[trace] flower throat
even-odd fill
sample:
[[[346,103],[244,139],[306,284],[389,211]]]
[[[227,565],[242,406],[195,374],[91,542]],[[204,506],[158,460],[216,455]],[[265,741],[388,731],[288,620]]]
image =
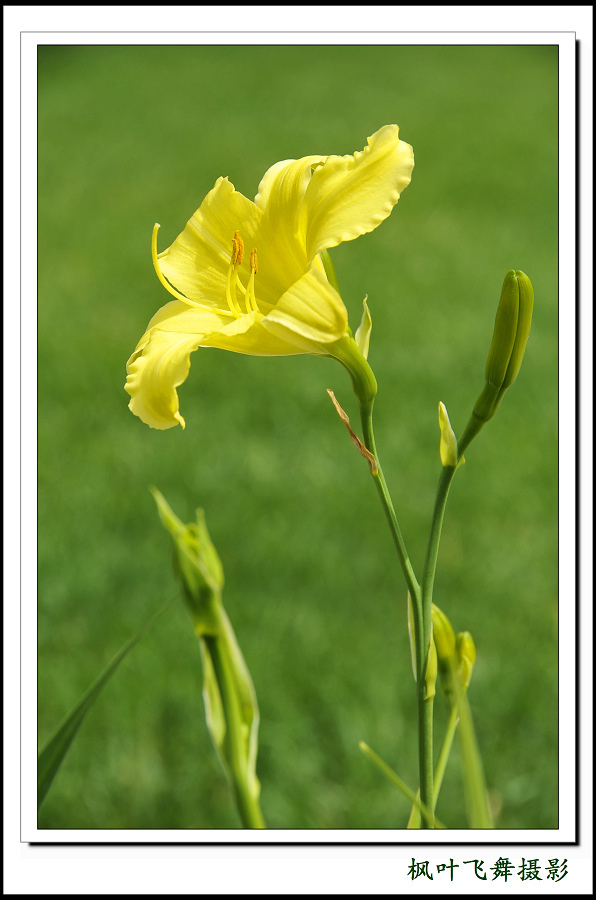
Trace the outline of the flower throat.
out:
[[[249,262],[249,277],[246,289],[240,279],[238,272],[244,258],[244,243],[237,229],[232,239],[232,247],[231,258],[226,277],[225,294],[228,309],[213,309],[218,315],[239,318],[252,312],[259,312],[255,294],[255,276],[258,270],[257,257],[257,249],[253,248],[250,253]],[[186,304],[196,308],[205,308],[206,304],[202,304],[187,297],[174,288],[163,274],[159,265],[159,258],[168,251],[158,254],[157,249],[157,236],[160,226],[157,222],[153,228],[152,241],[152,258],[155,271],[161,283],[169,293]],[[237,295],[238,288],[242,294],[245,309],[243,310]]]

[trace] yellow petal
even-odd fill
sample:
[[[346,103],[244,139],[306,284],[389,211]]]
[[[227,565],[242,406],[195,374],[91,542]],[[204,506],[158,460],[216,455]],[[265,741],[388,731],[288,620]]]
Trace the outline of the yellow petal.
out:
[[[225,292],[225,279],[231,256],[232,240],[236,231],[240,232],[247,246],[252,246],[263,214],[254,203],[235,190],[227,178],[219,178],[183,231],[169,248],[159,256],[159,265],[164,275],[177,290],[194,301],[221,307]]]
[[[325,157],[312,155],[296,160],[287,160],[276,163],[267,171],[260,182],[258,192],[255,198],[255,205],[265,211],[270,219],[287,223],[288,232],[294,235],[298,235],[300,228],[299,215],[303,199],[311,179],[313,166],[317,166]]]
[[[367,147],[351,156],[330,156],[314,171],[304,197],[307,222],[307,253],[310,259],[322,250],[355,238],[376,228],[391,212],[401,193],[410,182],[414,161],[412,146],[398,139],[399,130],[396,125],[386,125],[369,138]]]
[[[154,328],[167,332],[197,336],[200,340],[198,346],[217,348],[250,355],[270,356],[293,355],[302,352],[296,345],[276,336],[263,327],[263,315],[258,312],[248,313],[237,319],[224,318],[207,311],[189,307],[178,301],[172,301],[160,310],[149,323],[147,332]]]
[[[246,354],[267,356],[292,355],[304,352],[301,347],[287,341],[264,328],[261,314],[254,312],[237,319],[231,319],[218,316],[211,311],[189,307],[180,301],[172,301],[162,308],[152,319],[127,364],[128,377],[125,388],[132,397],[128,407],[144,422],[154,428],[166,429],[179,424],[185,427],[185,422],[179,412],[179,400],[176,388],[186,380],[190,367],[190,354],[200,346],[210,346]]]
[[[218,332],[206,336],[201,342],[201,346],[209,346],[244,354],[258,356],[278,356],[295,355],[305,352],[299,344],[286,339],[284,335],[279,336],[264,327],[265,318],[259,312],[252,312],[232,321]]]
[[[179,424],[184,428],[184,420],[179,413],[179,402],[176,388],[186,380],[190,366],[190,355],[203,341],[205,335],[221,329],[229,320],[215,314],[210,310],[199,310],[190,307],[180,301],[172,301],[160,309],[153,317],[127,364],[127,378],[125,389],[132,396],[128,407],[144,422],[154,428],[166,429]]]
[[[199,346],[201,336],[166,332],[155,327],[143,336],[127,365],[128,376],[125,388],[131,396],[129,407],[145,424],[157,429],[166,429],[180,424],[184,429],[185,423],[179,412],[179,400],[175,388],[185,381],[190,367],[190,353]]]
[[[347,333],[348,322],[346,309],[339,295],[327,280],[324,271],[314,263],[307,272],[287,290],[276,305],[263,320],[264,327],[285,340],[302,346],[307,353],[317,353],[326,352],[320,346],[336,341]]]
[[[306,246],[307,222],[303,199],[312,175],[312,167],[325,157],[309,156],[296,160],[287,160],[276,164],[270,168],[261,181],[254,203],[264,212],[258,246],[259,256],[263,263],[260,269],[279,288],[275,302],[287,288],[304,274],[311,261],[307,255]]]

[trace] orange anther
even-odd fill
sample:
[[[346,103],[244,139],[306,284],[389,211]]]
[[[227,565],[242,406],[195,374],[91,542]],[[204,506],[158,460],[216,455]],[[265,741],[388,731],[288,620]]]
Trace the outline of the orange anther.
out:
[[[256,273],[258,272],[257,259],[257,248],[252,248],[250,255],[250,271]]]
[[[244,244],[242,239],[239,234],[239,231],[236,231],[233,238],[232,259],[232,265],[237,266],[241,265],[243,259],[244,249]]]

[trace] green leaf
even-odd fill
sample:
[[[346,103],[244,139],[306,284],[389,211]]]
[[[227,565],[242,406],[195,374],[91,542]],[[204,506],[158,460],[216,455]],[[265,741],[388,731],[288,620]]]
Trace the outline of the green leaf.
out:
[[[104,687],[116,670],[123,659],[136,644],[153,623],[178,597],[163,606],[120,650],[79,701],[55,732],[48,740],[38,756],[38,811],[41,806],[72,743],[84,719]]]
[[[465,797],[470,828],[492,828],[493,824],[489,810],[482,762],[475,734],[472,715],[467,696],[457,677],[454,681],[457,707],[459,716],[459,729]]]

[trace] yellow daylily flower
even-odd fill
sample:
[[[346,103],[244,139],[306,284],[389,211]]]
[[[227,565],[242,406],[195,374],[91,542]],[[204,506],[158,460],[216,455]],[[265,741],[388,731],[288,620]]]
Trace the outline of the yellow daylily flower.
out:
[[[414,163],[412,147],[399,139],[397,125],[386,125],[369,138],[365,149],[348,156],[311,156],[276,163],[264,175],[254,202],[237,192],[226,177],[220,177],[174,243],[162,253],[157,253],[157,224],[153,231],[152,254],[157,277],[174,298],[155,314],[127,364],[126,389],[131,396],[129,408],[149,426],[160,429],[186,424],[179,412],[177,388],[188,376],[191,352],[200,347],[215,347],[245,354],[265,356],[308,354],[336,357],[350,368],[345,359],[361,353],[349,332],[347,312],[340,295],[328,279],[321,254],[328,249],[375,229],[391,212],[409,181]]]

